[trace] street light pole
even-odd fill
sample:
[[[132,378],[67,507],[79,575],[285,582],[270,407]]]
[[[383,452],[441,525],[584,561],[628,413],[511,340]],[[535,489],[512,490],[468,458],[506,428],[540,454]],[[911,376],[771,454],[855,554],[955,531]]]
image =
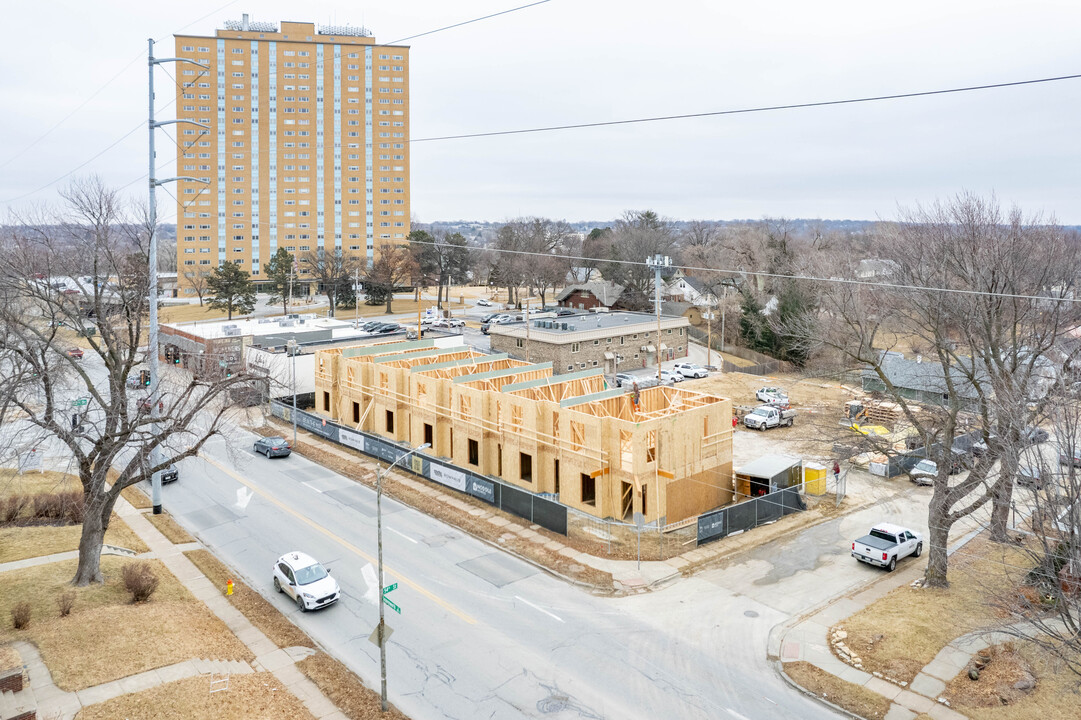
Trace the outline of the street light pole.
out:
[[[149,195],[148,219],[149,223],[148,271],[149,279],[149,315],[147,361],[150,375],[150,415],[153,422],[152,429],[153,441],[150,458],[151,468],[161,464],[161,451],[157,441],[160,432],[159,413],[160,392],[159,383],[159,349],[157,239],[156,226],[156,202],[155,191],[157,186],[179,180],[198,182],[208,186],[209,179],[184,176],[158,180],[156,174],[155,130],[164,125],[182,122],[196,125],[208,130],[208,126],[202,123],[186,120],[155,121],[154,69],[156,65],[168,62],[186,62],[208,70],[207,65],[183,58],[154,58],[154,41],[151,37],[148,41],[148,89],[149,171],[148,175]],[[161,471],[154,471],[151,480],[153,514],[162,514]]]
[[[297,441],[297,398],[296,375],[296,354],[298,347],[295,339],[290,339],[287,343],[287,349],[292,357],[292,370],[293,402],[292,417],[293,425],[293,442],[292,447],[295,448]]]
[[[383,550],[381,514],[381,503],[383,479],[395,465],[417,452],[430,447],[432,443],[426,443],[403,454],[385,469],[377,474],[376,490],[377,494],[377,547],[379,610],[378,636],[380,652],[381,680],[381,712],[386,712],[388,708],[387,693],[386,655],[384,608],[385,603],[383,591],[384,585]]]

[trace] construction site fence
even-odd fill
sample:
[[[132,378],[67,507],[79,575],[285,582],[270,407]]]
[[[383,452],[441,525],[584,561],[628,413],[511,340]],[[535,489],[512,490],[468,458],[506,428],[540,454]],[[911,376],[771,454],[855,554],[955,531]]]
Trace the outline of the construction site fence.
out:
[[[690,337],[704,345],[708,343],[711,348],[719,352],[723,349],[724,353],[745,359],[754,364],[745,365],[732,363],[718,355],[716,364],[723,372],[738,372],[762,376],[791,372],[794,367],[791,363],[773,358],[749,349],[735,346],[729,343],[722,343],[716,333],[710,337],[706,332],[692,326],[688,330]]]
[[[801,487],[791,487],[774,491],[764,495],[746,500],[699,516],[697,522],[697,541],[699,545],[754,528],[760,525],[774,522],[787,515],[806,510],[806,504],[800,492]]]
[[[418,453],[397,467],[456,491],[476,498],[486,503],[557,533],[568,535],[567,507],[548,498],[511,486],[491,477],[478,475],[456,465]],[[348,428],[315,414],[297,409],[296,414],[296,426],[330,441],[350,448],[387,463],[393,463],[412,448],[406,444],[394,442],[373,434]],[[273,400],[270,404],[271,415],[288,422],[293,422],[292,396],[287,400]]]

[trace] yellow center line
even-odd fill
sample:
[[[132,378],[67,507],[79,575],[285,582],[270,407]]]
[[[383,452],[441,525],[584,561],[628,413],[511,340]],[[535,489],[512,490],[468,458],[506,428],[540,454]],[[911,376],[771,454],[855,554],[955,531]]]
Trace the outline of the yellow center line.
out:
[[[214,466],[275,505],[341,545],[352,552],[373,564],[377,564],[377,559],[327,529],[301,514],[253,484],[229,468],[203,454],[199,454],[201,458]],[[388,566],[384,565],[384,574],[392,574],[398,578],[400,582],[405,584],[446,610],[469,624],[477,624],[476,620],[398,572],[393,570]]]

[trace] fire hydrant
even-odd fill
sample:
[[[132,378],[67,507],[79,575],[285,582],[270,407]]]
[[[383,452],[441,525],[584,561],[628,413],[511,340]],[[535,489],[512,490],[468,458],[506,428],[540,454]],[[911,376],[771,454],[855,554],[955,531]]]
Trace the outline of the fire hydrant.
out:
[[[232,579],[228,579],[226,587],[226,595],[229,596],[233,595],[234,584]]]

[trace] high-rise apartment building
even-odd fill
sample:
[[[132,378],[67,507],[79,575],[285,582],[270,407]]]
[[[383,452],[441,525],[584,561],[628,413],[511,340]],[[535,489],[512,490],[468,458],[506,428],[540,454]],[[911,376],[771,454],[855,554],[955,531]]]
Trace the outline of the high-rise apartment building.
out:
[[[177,175],[206,179],[208,184],[178,181],[177,240],[179,283],[191,295],[184,274],[209,270],[230,261],[251,273],[256,283],[265,277],[263,266],[281,246],[298,256],[319,248],[373,259],[382,244],[406,242],[410,227],[408,46],[378,46],[369,32],[360,28],[282,21],[280,29],[272,23],[250,22],[245,14],[243,21],[230,21],[212,37],[175,35],[176,55],[206,65],[206,70],[189,63],[177,63],[176,117],[204,124],[177,123]]]

